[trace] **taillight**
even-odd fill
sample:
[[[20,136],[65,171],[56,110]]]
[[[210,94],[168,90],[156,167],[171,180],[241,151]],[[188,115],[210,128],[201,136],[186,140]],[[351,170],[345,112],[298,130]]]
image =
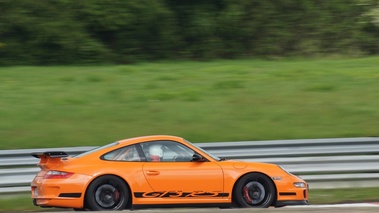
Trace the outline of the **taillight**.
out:
[[[49,171],[45,174],[43,178],[46,179],[63,179],[71,177],[74,173],[69,172],[65,172],[52,170],[50,171]]]

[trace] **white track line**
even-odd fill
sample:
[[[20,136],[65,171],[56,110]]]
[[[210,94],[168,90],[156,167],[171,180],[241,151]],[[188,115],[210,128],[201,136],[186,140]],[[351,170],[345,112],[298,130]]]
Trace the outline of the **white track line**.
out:
[[[324,208],[337,207],[335,208],[342,207],[379,207],[379,203],[348,203],[344,204],[335,204],[317,205],[299,206],[288,206],[284,208],[287,208],[320,208]]]

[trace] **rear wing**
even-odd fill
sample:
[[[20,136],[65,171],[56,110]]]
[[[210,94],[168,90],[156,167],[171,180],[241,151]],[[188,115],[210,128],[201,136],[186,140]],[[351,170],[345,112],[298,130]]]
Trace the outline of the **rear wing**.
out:
[[[50,157],[51,158],[61,158],[70,156],[65,152],[61,151],[48,151],[46,152],[37,152],[31,153],[32,156],[36,158]]]
[[[31,153],[32,156],[40,159],[40,162],[36,165],[42,169],[47,169],[55,167],[62,164],[62,159],[63,158],[67,158],[63,160],[66,160],[69,156],[66,152],[60,151],[48,151],[46,152],[37,152]]]

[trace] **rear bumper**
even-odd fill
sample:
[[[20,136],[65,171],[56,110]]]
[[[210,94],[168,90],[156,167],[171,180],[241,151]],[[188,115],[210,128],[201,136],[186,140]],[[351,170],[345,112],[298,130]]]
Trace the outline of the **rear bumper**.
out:
[[[50,198],[33,198],[33,203],[36,207],[37,206],[44,208],[54,207],[63,208],[83,208],[83,199],[80,198],[76,199],[68,199]]]
[[[82,208],[84,203],[84,193],[86,188],[86,184],[90,177],[83,175],[76,174],[68,179],[44,179],[40,176],[35,177],[31,184],[31,192],[34,205],[42,207],[50,207],[73,208]]]

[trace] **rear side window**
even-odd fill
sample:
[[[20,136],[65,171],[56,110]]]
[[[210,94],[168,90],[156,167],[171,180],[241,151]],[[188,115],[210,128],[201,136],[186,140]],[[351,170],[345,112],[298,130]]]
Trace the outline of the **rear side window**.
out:
[[[102,156],[101,159],[105,160],[118,161],[135,162],[142,161],[142,159],[139,154],[137,149],[136,145],[130,145],[132,146],[128,146],[117,149],[107,153]]]

